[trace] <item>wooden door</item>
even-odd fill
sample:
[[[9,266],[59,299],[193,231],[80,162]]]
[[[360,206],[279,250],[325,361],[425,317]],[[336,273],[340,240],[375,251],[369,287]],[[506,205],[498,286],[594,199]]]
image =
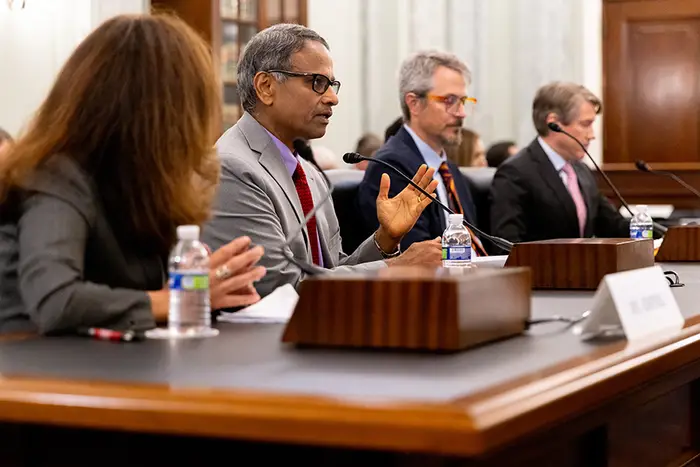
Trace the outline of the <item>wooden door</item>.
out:
[[[606,0],[604,5],[603,30],[603,58],[604,80],[603,102],[604,122],[604,163],[631,163],[639,159],[657,163],[680,162],[700,162],[700,0]]]

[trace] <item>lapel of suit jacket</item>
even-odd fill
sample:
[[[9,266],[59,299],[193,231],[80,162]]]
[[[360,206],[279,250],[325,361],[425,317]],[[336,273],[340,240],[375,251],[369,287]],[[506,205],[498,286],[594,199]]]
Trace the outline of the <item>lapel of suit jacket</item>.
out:
[[[245,112],[238,123],[239,126],[251,149],[260,154],[259,162],[281,188],[292,209],[296,216],[299,223],[304,220],[303,210],[298,197],[295,185],[283,161],[275,144],[265,130],[249,113]]]
[[[315,214],[317,229],[324,261],[325,267],[333,267],[337,261],[333,261],[328,243],[330,239],[330,230],[327,219],[322,213],[323,210],[319,208]],[[304,160],[300,160],[306,174],[315,206],[322,202],[327,193],[326,189],[321,188],[326,186],[325,180],[321,180],[321,176],[313,165]]]
[[[539,164],[541,177],[550,187],[554,192],[567,213],[568,217],[578,225],[578,218],[574,201],[559,174],[556,170],[537,140],[535,139],[528,149],[533,156],[534,160]]]

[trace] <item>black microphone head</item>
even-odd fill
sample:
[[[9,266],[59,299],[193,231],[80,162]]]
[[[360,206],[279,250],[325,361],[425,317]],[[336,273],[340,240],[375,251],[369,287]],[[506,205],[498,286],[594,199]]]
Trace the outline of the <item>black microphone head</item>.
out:
[[[650,172],[651,170],[647,163],[645,161],[641,160],[637,160],[635,163],[636,168],[641,171],[646,172]]]
[[[297,154],[303,159],[310,162],[314,163],[315,161],[313,151],[310,146],[305,140],[300,138],[293,139],[293,146]]]
[[[562,128],[555,122],[549,122],[548,124],[548,128],[553,131],[556,132],[562,132]]]
[[[355,164],[360,162],[363,160],[363,156],[357,153],[353,152],[349,152],[344,154],[343,159],[344,162],[350,164]]]

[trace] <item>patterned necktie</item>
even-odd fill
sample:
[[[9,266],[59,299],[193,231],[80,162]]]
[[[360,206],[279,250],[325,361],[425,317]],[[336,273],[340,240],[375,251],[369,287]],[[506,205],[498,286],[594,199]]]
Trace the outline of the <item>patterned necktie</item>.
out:
[[[314,205],[312,196],[305,173],[300,162],[298,164],[292,178],[305,216],[313,209]],[[318,246],[318,239],[316,217],[314,216],[308,220],[307,226],[308,236],[314,265],[320,265],[320,254]]]
[[[448,205],[455,213],[464,214],[455,186],[454,180],[449,170],[449,165],[443,161],[439,168],[439,173],[442,178],[448,194]],[[488,256],[480,240],[466,224],[465,226],[469,232],[476,251],[479,256]]]
[[[586,222],[587,212],[587,208],[579,186],[577,176],[573,167],[570,163],[566,163],[562,169],[567,176],[567,188],[574,202],[576,209],[579,225],[579,232],[581,237],[583,237]]]

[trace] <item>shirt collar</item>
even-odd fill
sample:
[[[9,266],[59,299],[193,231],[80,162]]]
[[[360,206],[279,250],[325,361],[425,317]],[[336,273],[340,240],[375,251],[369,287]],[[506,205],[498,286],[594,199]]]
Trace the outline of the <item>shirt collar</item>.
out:
[[[295,153],[294,153],[283,143],[279,139],[266,129],[263,127],[272,140],[275,144],[286,167],[290,176],[293,176],[299,162]]]
[[[557,172],[559,172],[563,169],[566,164],[566,160],[563,158],[540,137],[537,138],[540,145],[554,167]]]
[[[403,126],[412,138],[414,141],[421,155],[429,168],[433,168],[437,174],[437,172],[441,164],[446,161],[446,157],[444,151],[440,154],[436,152],[413,131],[408,125],[404,124]]]

